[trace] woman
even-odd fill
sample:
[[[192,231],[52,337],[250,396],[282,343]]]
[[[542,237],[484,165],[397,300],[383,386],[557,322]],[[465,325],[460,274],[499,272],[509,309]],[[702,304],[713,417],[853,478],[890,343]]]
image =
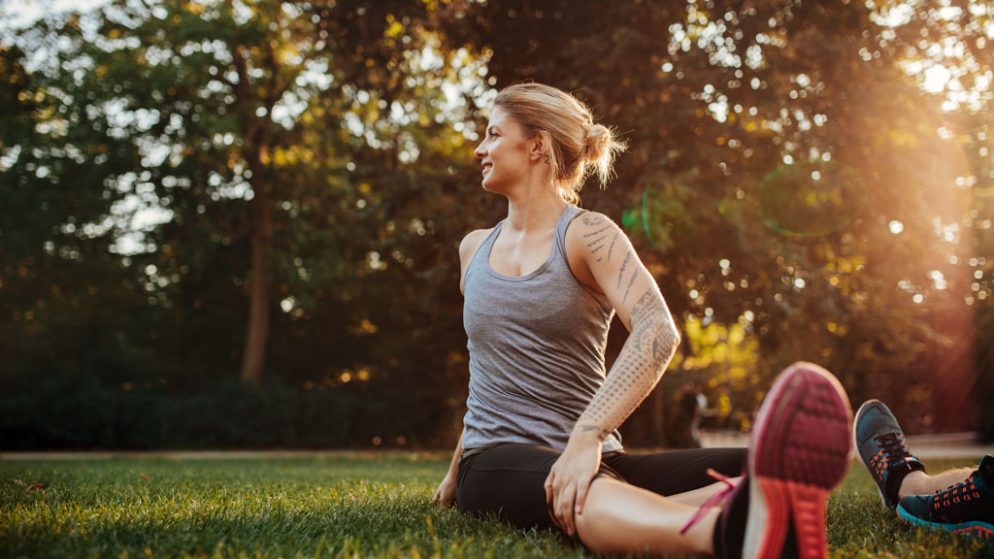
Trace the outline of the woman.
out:
[[[846,470],[849,448],[849,404],[835,378],[813,364],[797,364],[780,376],[761,408],[751,449],[701,449],[644,455],[626,454],[617,428],[656,385],[681,338],[654,279],[639,260],[626,235],[606,216],[577,208],[578,190],[592,169],[605,184],[615,155],[624,148],[606,127],[594,123],[589,109],[568,93],[539,83],[513,85],[498,93],[484,139],[474,152],[482,163],[482,188],[508,198],[508,216],[493,228],[471,232],[460,244],[464,317],[470,360],[470,385],[463,431],[449,470],[432,500],[471,514],[493,513],[517,527],[557,528],[597,553],[678,552],[736,556],[770,556],[806,549],[804,556],[824,556],[824,499]],[[615,311],[631,335],[605,379],[604,354],[608,328]],[[801,450],[796,437],[819,434]],[[743,473],[745,481],[727,479]]]

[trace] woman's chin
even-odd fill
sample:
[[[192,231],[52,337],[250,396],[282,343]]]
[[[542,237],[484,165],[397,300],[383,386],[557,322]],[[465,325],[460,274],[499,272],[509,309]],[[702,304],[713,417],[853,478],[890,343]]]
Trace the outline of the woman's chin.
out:
[[[507,186],[508,182],[497,181],[493,180],[489,173],[482,178],[481,183],[482,188],[486,191],[497,194],[506,195],[508,190]]]

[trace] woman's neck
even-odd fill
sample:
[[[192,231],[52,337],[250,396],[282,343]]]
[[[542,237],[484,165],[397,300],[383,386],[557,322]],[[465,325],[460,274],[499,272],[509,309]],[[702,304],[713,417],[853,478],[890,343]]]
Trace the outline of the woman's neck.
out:
[[[548,230],[554,228],[558,220],[567,204],[557,193],[543,196],[534,196],[519,200],[508,198],[508,216],[505,222],[505,227],[524,234]]]

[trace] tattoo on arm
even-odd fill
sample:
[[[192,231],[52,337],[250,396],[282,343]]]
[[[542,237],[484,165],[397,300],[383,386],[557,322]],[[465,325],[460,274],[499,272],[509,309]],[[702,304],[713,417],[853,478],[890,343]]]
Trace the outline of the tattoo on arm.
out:
[[[587,246],[590,250],[590,254],[594,254],[604,247],[604,242],[606,239],[606,235],[605,231],[610,228],[610,224],[601,229],[590,233],[584,234],[583,237],[593,237],[587,242]]]
[[[611,229],[613,224],[609,223],[594,231],[589,232],[582,235],[587,241],[587,247],[592,255],[597,253],[603,249],[610,229]],[[593,216],[590,221],[596,225],[602,224],[605,220],[599,216]],[[603,258],[598,256],[597,261],[600,262]],[[591,224],[584,220],[585,224]]]
[[[610,261],[613,250],[613,249],[620,234],[618,231],[616,231],[610,245],[608,255],[607,254],[608,261]]]
[[[589,226],[593,226],[602,224],[605,220],[603,215],[587,211],[583,214],[581,218],[583,224]]]
[[[620,233],[612,222],[601,215],[587,212],[582,215],[581,220],[584,225],[590,227],[598,227],[598,229],[589,232],[582,235],[585,239],[592,255],[598,253],[605,245],[605,241],[611,236],[607,257],[609,262],[613,254],[613,250],[618,240]],[[596,262],[601,262],[605,256],[602,255],[597,258]],[[615,229],[612,237],[611,234],[611,229]]]
[[[605,231],[611,228],[611,225],[606,225],[600,229],[587,233],[583,234],[584,237],[598,237],[597,240],[602,240],[607,235],[603,235],[604,231]]]
[[[622,303],[626,302],[634,282],[638,276],[638,272],[632,272],[630,280],[626,288]]]
[[[633,251],[629,250],[626,255],[625,259],[622,263],[617,282],[617,288],[620,288],[622,277],[632,257],[632,252]]]
[[[634,305],[631,315],[632,331],[608,377],[577,423],[579,430],[599,430],[602,439],[625,420],[644,399],[656,384],[674,354],[678,338],[672,319],[661,298],[653,289],[648,289]]]

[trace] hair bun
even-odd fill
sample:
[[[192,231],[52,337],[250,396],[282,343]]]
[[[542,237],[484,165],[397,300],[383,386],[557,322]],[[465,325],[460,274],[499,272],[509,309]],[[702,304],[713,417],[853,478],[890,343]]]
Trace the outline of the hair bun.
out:
[[[612,139],[612,134],[610,130],[601,124],[592,124],[588,130],[585,139],[584,155],[583,159],[587,161],[599,161],[603,156],[610,144]]]

